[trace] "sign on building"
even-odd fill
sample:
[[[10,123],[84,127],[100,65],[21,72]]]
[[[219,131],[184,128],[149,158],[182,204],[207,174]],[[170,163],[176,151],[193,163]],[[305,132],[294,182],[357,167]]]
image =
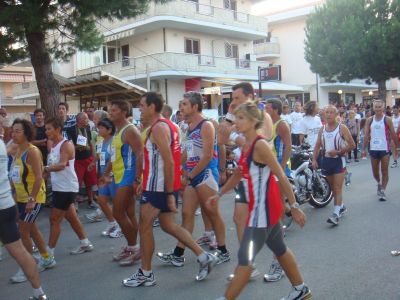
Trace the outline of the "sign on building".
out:
[[[259,81],[263,82],[264,81],[281,81],[281,66],[279,65],[277,66],[273,66],[259,69]]]

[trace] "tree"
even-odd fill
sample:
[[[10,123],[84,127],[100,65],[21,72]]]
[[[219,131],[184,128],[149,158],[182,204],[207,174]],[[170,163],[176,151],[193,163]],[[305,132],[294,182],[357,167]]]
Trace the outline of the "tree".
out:
[[[378,83],[379,97],[386,101],[386,80],[400,76],[400,39],[398,39],[398,33],[400,29],[400,1],[396,0],[327,0],[325,4],[316,8],[315,12],[310,15],[306,22],[305,58],[311,64],[311,70],[330,81],[341,81],[348,82],[353,79],[366,79],[367,83],[373,81]]]
[[[130,18],[145,13],[151,0],[113,0],[109,1],[99,0],[90,0],[86,1],[76,0],[69,1],[65,0],[0,0],[0,63],[9,63],[21,58],[30,57],[35,74],[42,106],[49,115],[53,115],[59,101],[60,88],[52,73],[51,58],[67,61],[77,50],[92,51],[98,50],[103,42],[103,36],[99,30],[97,24],[97,19],[109,19],[107,20]],[[154,2],[167,2],[163,0]]]

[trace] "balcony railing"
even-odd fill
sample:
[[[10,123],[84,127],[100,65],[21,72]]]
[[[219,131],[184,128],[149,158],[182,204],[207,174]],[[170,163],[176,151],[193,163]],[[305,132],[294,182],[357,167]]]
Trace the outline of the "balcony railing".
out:
[[[212,74],[225,74],[251,76],[257,76],[258,66],[265,67],[269,64],[258,61],[251,61],[243,59],[218,57],[203,55],[166,52],[167,53],[160,53],[128,59],[77,71],[77,75],[80,76],[97,72],[101,70],[122,78],[141,78],[146,77],[147,72],[158,72],[162,71],[167,72],[169,71],[177,73],[181,72],[183,76],[188,76],[182,72],[201,72]]]
[[[252,15],[245,13],[204,4],[200,4],[193,1],[180,0],[176,0],[163,4],[151,4],[148,11],[144,14],[132,19],[127,19],[119,21],[115,21],[101,20],[102,26],[98,28],[102,31],[106,31],[111,30],[150,18],[157,16],[168,16],[181,17],[189,20],[193,19],[194,20],[204,21],[254,30],[259,31],[263,33],[267,32],[268,21],[265,18]]]
[[[260,58],[266,57],[264,58],[279,57],[280,55],[280,44],[277,42],[266,42],[264,43],[254,44],[253,46],[254,50],[254,54],[258,55],[256,56]]]

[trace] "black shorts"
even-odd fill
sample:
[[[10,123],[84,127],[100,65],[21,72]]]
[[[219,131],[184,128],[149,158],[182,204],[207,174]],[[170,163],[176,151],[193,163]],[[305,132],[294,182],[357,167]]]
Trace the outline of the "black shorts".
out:
[[[17,210],[16,206],[12,206],[12,207],[6,209],[0,210],[0,241],[5,245],[18,241],[20,237],[19,231],[17,225]]]
[[[62,210],[66,211],[69,209],[70,205],[74,203],[76,198],[77,194],[76,192],[65,192],[53,191],[52,196],[52,201],[53,207]]]
[[[235,188],[236,195],[235,198],[235,203],[239,203],[248,204],[246,196],[246,194],[244,186],[244,182],[242,181],[240,181],[238,185]]]
[[[29,223],[34,223],[36,220],[38,216],[42,206],[42,204],[36,203],[32,211],[28,213],[25,212],[27,203],[23,203],[17,202],[17,204],[19,215],[19,219],[24,222]]]
[[[165,192],[161,192],[143,191],[140,201],[141,204],[144,204],[149,203],[154,207],[160,210],[161,213],[167,212],[171,212],[168,206],[167,199],[167,195]],[[175,198],[176,203],[176,207],[178,207],[178,193],[177,191],[173,193]]]

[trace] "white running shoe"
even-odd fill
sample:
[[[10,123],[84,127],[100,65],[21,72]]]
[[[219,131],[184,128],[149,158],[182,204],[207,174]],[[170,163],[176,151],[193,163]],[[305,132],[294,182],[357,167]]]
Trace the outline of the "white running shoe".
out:
[[[22,269],[19,268],[16,274],[10,278],[10,282],[13,283],[21,283],[27,281],[27,278],[22,270]]]
[[[83,254],[83,253],[92,251],[94,247],[93,246],[90,242],[86,245],[80,244],[79,246],[71,251],[70,252],[71,255],[74,255]]]

